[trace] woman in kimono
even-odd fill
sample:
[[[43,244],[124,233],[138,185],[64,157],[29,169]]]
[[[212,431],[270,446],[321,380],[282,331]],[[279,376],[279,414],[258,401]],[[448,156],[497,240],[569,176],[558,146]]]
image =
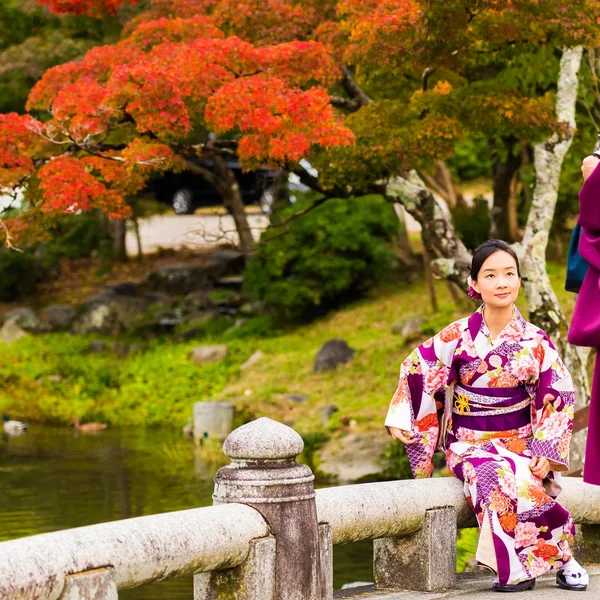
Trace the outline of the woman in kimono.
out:
[[[586,590],[589,576],[572,556],[569,543],[574,534],[574,524],[569,514],[546,490],[543,484],[559,490],[556,472],[567,470],[574,405],[574,396],[571,378],[547,335],[537,327],[525,321],[514,305],[521,283],[518,258],[507,243],[492,239],[475,250],[471,267],[470,294],[484,303],[472,316],[455,322],[417,348],[402,364],[398,387],[391,401],[385,424],[392,437],[405,443],[413,475],[417,478],[431,476],[433,469],[433,455],[437,447],[444,451],[449,472],[464,482],[465,495],[478,520],[480,531],[476,559],[499,575],[492,586],[498,591],[519,591],[534,588],[536,577],[556,568],[557,585],[565,589]]]

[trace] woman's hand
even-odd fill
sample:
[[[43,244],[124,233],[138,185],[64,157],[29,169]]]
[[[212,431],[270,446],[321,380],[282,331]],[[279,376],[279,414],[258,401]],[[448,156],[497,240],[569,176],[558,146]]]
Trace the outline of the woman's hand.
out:
[[[413,432],[411,432],[397,428],[392,427],[388,427],[388,430],[392,438],[400,441],[406,444],[413,444],[418,440],[413,439],[414,435]]]
[[[539,478],[544,479],[548,474],[551,469],[550,461],[546,458],[537,456],[533,457],[530,463],[530,469],[533,474]]]
[[[584,180],[587,180],[592,173],[600,162],[600,159],[593,155],[591,155],[584,158],[581,168]]]

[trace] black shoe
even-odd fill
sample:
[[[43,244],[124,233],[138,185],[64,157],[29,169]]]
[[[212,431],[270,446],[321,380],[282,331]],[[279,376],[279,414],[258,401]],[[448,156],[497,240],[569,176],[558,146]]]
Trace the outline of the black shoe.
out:
[[[494,591],[501,592],[518,592],[523,591],[530,590],[534,589],[536,581],[535,579],[531,579],[520,582],[516,584],[509,584],[501,585],[498,583],[494,583],[493,586]]]
[[[557,571],[556,578],[556,582],[559,588],[567,590],[576,591],[584,591],[588,588],[587,584],[571,584],[567,583],[565,575],[562,569]]]

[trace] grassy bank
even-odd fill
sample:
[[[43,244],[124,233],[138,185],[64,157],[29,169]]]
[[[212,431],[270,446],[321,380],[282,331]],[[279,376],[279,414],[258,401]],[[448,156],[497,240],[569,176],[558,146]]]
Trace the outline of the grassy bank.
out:
[[[229,325],[223,322],[208,328],[204,337],[188,342],[152,341],[144,352],[119,358],[115,353],[89,353],[89,338],[60,334],[32,336],[3,348],[0,357],[0,411],[15,417],[38,421],[66,423],[73,417],[103,420],[116,425],[183,425],[189,416],[194,402],[209,399],[231,400],[238,407],[241,420],[264,415],[292,424],[303,433],[326,429],[321,422],[321,408],[334,403],[338,408],[326,428],[334,431],[356,420],[355,430],[379,429],[395,385],[399,364],[414,344],[391,332],[391,326],[396,320],[425,315],[424,335],[439,329],[452,320],[470,313],[467,300],[457,306],[452,303],[444,283],[438,282],[440,312],[432,314],[425,284],[419,280],[415,284],[375,289],[369,297],[308,325],[281,332],[265,330],[263,321],[249,321],[242,329],[221,331]],[[332,338],[343,338],[357,351],[353,361],[330,372],[312,373],[315,355],[323,343]],[[199,367],[190,362],[189,353],[197,345],[226,343],[230,353],[224,361]],[[575,295],[562,292],[563,268],[550,264],[549,271],[564,308],[571,312]],[[240,371],[242,363],[258,349],[266,356],[251,369]],[[298,403],[284,397],[289,394],[300,394],[308,398]]]

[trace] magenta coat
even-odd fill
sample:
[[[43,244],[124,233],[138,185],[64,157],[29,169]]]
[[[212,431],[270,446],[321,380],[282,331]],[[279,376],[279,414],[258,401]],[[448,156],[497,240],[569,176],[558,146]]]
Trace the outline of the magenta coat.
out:
[[[582,233],[579,244],[579,252],[590,264],[576,302],[568,337],[569,342],[575,345],[600,349],[600,168],[597,167],[584,183],[579,195],[580,212],[578,221],[582,228]],[[600,359],[597,353],[592,386],[584,471],[584,481],[600,486]]]

